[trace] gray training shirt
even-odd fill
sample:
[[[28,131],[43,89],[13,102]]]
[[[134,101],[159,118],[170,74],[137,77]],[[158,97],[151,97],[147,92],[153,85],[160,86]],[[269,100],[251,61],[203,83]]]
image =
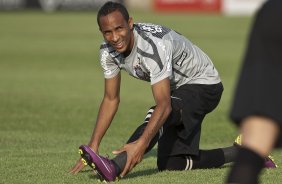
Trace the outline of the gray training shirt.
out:
[[[104,73],[105,78],[111,78],[115,76],[123,69],[134,77],[142,80],[149,81],[152,85],[168,77],[170,80],[171,91],[185,84],[216,84],[221,81],[218,73],[211,60],[203,51],[182,35],[168,28],[158,25],[146,23],[138,23],[134,25],[134,46],[129,56],[125,57],[120,53],[114,50],[114,48],[109,44],[105,42],[101,44],[100,51],[100,60]]]

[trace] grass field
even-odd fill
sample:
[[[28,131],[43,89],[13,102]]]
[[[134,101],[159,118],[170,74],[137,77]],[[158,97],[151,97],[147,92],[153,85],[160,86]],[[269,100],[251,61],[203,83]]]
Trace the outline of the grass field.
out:
[[[78,146],[88,142],[94,125],[98,109],[103,93],[103,76],[98,59],[98,48],[102,38],[96,25],[96,13],[62,13],[46,14],[39,12],[19,12],[15,13],[1,12],[0,17],[0,183],[98,183],[89,168],[75,176],[71,175],[67,172],[75,163],[79,157]],[[201,141],[201,148],[205,149],[228,146],[232,144],[237,134],[237,130],[229,120],[228,115],[234,88],[251,21],[251,17],[224,17],[217,15],[174,14],[168,15],[136,12],[133,16],[136,22],[150,22],[162,24],[171,27],[186,36],[205,51],[213,60],[220,73],[225,89],[221,102],[216,110],[207,116],[203,124],[203,129]],[[121,103],[118,114],[100,146],[100,154],[112,156],[111,151],[121,146],[132,132],[142,121],[147,110],[153,103],[149,84],[132,78],[122,73]],[[186,172],[157,172],[156,165],[156,150],[154,148],[134,170],[118,183],[157,183],[223,183],[225,176],[231,166],[229,164],[219,169],[197,170]],[[264,171],[262,178],[262,183],[278,183],[282,181],[281,168]],[[278,165],[282,166],[282,153],[276,150],[273,154],[277,161]]]

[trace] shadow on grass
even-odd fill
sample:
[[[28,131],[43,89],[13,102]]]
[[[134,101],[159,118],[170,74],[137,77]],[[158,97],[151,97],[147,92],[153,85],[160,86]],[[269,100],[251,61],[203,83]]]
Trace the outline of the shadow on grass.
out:
[[[157,169],[148,169],[146,170],[138,171],[130,173],[127,175],[126,174],[126,178],[130,179],[133,178],[138,177],[147,176],[155,174],[159,172]]]
[[[129,173],[129,174],[125,176],[125,179],[132,179],[138,177],[148,176],[156,174],[159,172],[157,168],[153,169],[152,167],[151,169],[143,170]],[[99,180],[98,176],[94,173],[89,175],[89,179],[92,179]],[[226,165],[224,165],[218,168],[213,168],[216,169],[225,169],[230,167],[230,165],[228,164]],[[83,172],[87,172],[89,173],[93,170],[86,170]],[[207,169],[202,169],[205,170]],[[198,170],[200,170],[199,168]],[[188,170],[187,172],[189,172]]]
[[[152,175],[159,173],[159,172],[157,168],[153,169],[152,168],[150,169],[139,171],[133,172],[128,174],[125,178],[131,179],[137,177],[147,176]],[[230,165],[228,164],[226,165],[224,165],[218,168],[213,168],[216,169],[223,169],[230,168]],[[208,170],[206,169],[201,169],[204,170]],[[178,171],[174,171],[172,172],[176,172]],[[199,169],[198,169],[196,170],[201,170]],[[182,172],[181,170],[180,172]],[[189,172],[188,170],[187,172]]]
[[[79,171],[81,173],[88,173],[92,172],[93,174],[93,170],[91,169],[87,169]]]
[[[148,169],[146,170],[138,171],[130,173],[128,175],[127,174],[125,178],[127,179],[131,179],[137,177],[147,176],[155,174],[159,172],[157,169]],[[99,180],[99,177],[93,173],[94,174],[89,174],[89,179],[98,180]],[[92,170],[88,171],[89,172]]]

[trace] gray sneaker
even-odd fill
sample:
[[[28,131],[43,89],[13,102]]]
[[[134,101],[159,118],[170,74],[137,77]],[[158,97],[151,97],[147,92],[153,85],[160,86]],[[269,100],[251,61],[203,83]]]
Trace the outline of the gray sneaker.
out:
[[[79,148],[79,152],[82,158],[82,162],[86,165],[89,165],[92,169],[93,167],[94,172],[97,173],[101,181],[105,182],[110,182],[118,180],[118,179],[115,167],[113,161],[112,161],[109,159],[101,156],[95,153],[90,147],[85,145],[81,145]]]

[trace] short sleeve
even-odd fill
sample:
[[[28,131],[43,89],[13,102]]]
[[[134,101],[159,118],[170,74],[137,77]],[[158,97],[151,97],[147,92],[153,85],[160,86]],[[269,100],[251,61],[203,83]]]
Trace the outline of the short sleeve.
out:
[[[100,49],[100,63],[102,67],[104,73],[104,77],[107,79],[109,78],[113,78],[115,76],[120,72],[120,68],[119,67],[114,61],[112,57],[111,57],[109,52],[105,49]]]

